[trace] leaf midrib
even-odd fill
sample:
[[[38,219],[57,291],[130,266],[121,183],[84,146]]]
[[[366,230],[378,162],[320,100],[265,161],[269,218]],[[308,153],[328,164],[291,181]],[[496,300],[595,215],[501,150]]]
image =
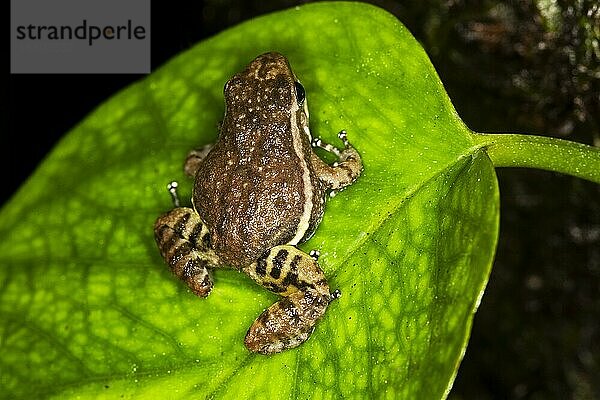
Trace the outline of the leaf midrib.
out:
[[[367,232],[372,233],[376,232],[387,222],[394,217],[395,213],[409,200],[425,188],[428,184],[436,179],[466,158],[472,156],[476,153],[482,150],[485,146],[479,145],[474,145],[466,150],[466,152],[460,155],[454,160],[448,163],[430,176],[411,187],[407,188],[400,198],[399,202],[395,205],[389,208],[387,212],[379,213],[387,216],[375,221],[377,222],[371,225]],[[333,271],[336,271],[350,259],[366,242],[369,238],[369,235],[361,235],[362,237],[355,241],[352,246],[345,254],[345,256],[338,258],[339,262]]]

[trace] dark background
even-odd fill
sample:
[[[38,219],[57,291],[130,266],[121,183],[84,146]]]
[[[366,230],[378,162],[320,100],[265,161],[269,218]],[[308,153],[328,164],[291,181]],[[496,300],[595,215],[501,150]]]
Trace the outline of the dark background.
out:
[[[498,171],[501,191],[501,230],[496,260],[487,290],[474,323],[472,337],[451,395],[456,398],[501,399],[600,398],[600,192],[599,185],[545,171],[502,169]],[[461,117],[474,131],[524,132],[561,137],[590,144],[600,145],[599,119],[600,67],[598,49],[592,45],[600,28],[600,11],[593,1],[555,1],[556,8],[549,13],[541,0],[467,2],[463,0],[443,1],[374,1],[395,15],[412,31],[428,52]],[[91,111],[118,90],[139,79],[142,75],[8,75],[7,106],[3,110],[2,156],[2,184],[0,204],[6,202],[60,138]],[[152,4],[152,65],[154,69],[179,52],[233,24],[267,12],[295,6],[297,1],[250,1],[214,0],[197,2],[170,1]]]

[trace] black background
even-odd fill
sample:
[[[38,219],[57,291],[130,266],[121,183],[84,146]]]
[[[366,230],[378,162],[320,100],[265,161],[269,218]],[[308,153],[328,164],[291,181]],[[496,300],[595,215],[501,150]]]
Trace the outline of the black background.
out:
[[[3,182],[1,191],[0,204],[4,203],[17,189],[62,136],[72,128],[97,106],[130,83],[143,78],[146,75],[114,74],[11,74],[8,80],[8,107],[4,109],[3,121],[8,121],[8,127],[3,128],[2,160]],[[221,29],[216,25],[207,26],[201,23],[205,9],[204,2],[156,2],[152,3],[151,37],[152,71],[177,53],[184,50],[203,38],[217,32]],[[8,72],[11,66],[7,65]]]

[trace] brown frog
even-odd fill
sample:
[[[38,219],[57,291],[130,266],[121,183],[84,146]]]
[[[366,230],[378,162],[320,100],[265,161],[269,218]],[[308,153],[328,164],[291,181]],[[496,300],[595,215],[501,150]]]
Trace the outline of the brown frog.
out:
[[[260,285],[283,297],[259,316],[246,333],[245,345],[252,352],[271,354],[296,347],[308,339],[318,319],[323,316],[335,293],[331,294],[327,280],[317,262],[318,252],[307,254],[294,246],[310,238],[322,218],[326,194],[331,195],[353,183],[362,172],[361,157],[348,141],[344,130],[337,135],[344,143],[343,151],[312,138],[308,126],[308,111],[304,88],[297,80],[284,56],[271,52],[259,56],[226,83],[224,90],[226,109],[218,140],[213,146],[191,151],[183,168],[194,180],[192,207],[177,207],[157,219],[154,227],[155,237],[162,255],[175,275],[187,283],[196,295],[206,298],[212,289],[211,269],[232,267],[245,273]],[[317,156],[312,147],[319,147],[336,155],[339,160],[330,166]]]

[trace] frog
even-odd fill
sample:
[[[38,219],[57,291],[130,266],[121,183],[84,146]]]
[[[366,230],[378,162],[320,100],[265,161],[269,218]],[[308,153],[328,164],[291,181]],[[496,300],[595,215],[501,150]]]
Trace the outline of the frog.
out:
[[[333,300],[339,296],[339,290],[331,292],[328,281],[318,262],[319,251],[304,252],[297,247],[313,235],[323,216],[326,199],[354,183],[363,171],[361,156],[348,140],[346,130],[337,134],[344,146],[342,150],[311,135],[305,89],[293,72],[286,57],[276,52],[268,52],[257,57],[240,72],[234,75],[224,86],[225,112],[216,142],[189,152],[184,164],[184,173],[194,180],[190,207],[180,206],[175,192],[174,208],[159,217],[154,224],[155,239],[161,254],[175,276],[184,281],[195,295],[205,299],[213,288],[212,271],[221,268],[232,268],[245,274],[262,287],[280,296],[279,300],[262,312],[247,331],[244,343],[249,352],[270,355],[297,347],[307,340]],[[316,152],[317,147],[332,154],[336,161],[330,164],[322,160]]]

